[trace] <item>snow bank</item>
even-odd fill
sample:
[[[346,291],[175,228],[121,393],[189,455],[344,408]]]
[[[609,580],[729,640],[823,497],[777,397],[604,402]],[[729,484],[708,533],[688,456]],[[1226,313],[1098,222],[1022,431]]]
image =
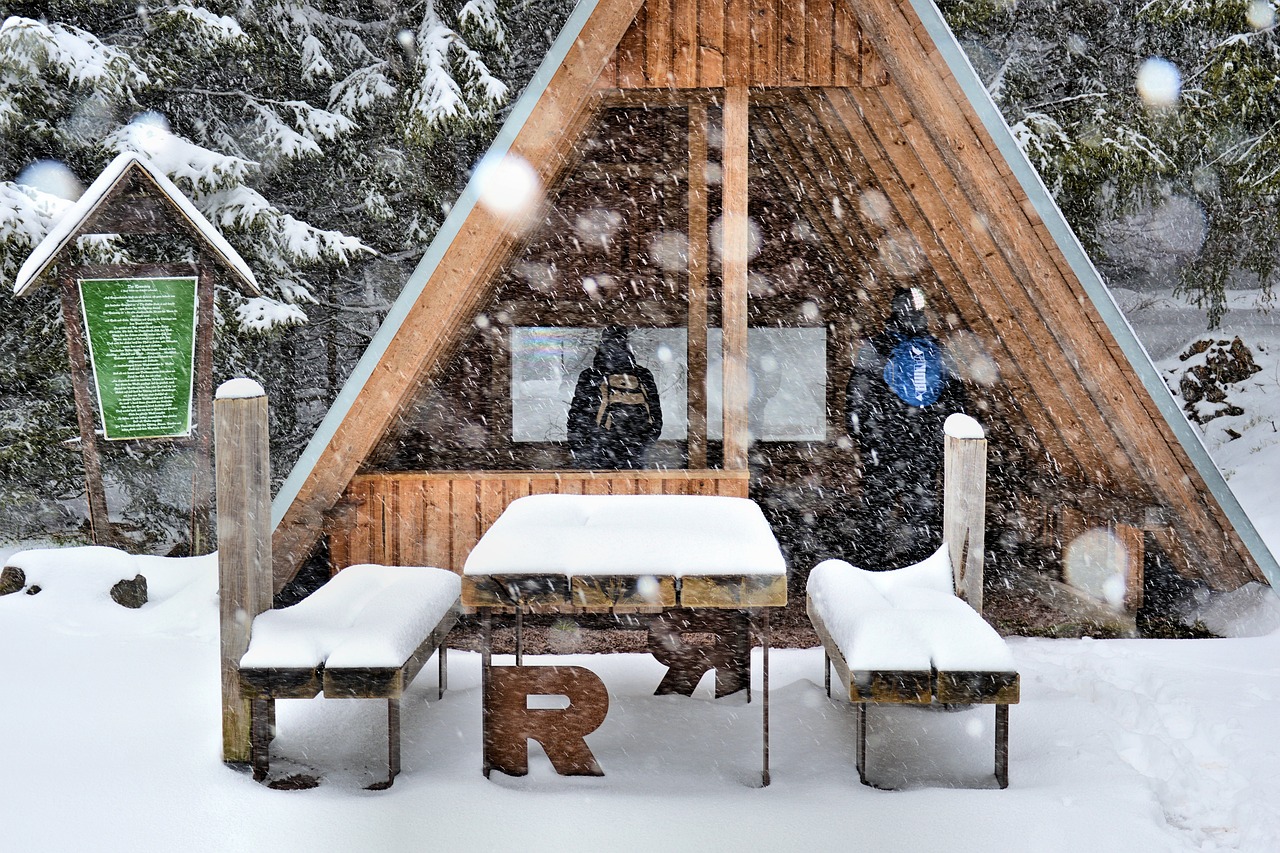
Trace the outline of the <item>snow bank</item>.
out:
[[[0,614],[34,613],[51,622],[77,632],[124,628],[137,633],[216,634],[217,624],[206,617],[207,606],[216,601],[218,576],[216,553],[187,559],[128,554],[118,549],[96,546],[45,548],[17,551],[4,562],[23,571],[27,590],[40,587],[39,594],[14,593],[0,598]],[[139,573],[147,579],[148,602],[136,611],[123,608],[110,599],[110,589],[117,581],[133,579]]]
[[[749,499],[714,496],[658,495],[532,495],[513,501],[468,556],[464,570],[465,575],[552,573],[568,575],[674,575],[785,574],[785,561],[761,509]]]

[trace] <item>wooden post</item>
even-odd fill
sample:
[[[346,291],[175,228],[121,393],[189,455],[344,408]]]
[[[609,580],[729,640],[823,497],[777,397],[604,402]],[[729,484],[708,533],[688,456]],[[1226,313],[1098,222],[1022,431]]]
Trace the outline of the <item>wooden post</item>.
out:
[[[688,250],[687,329],[686,361],[687,369],[687,466],[692,469],[704,469],[707,465],[707,425],[706,392],[708,311],[707,305],[708,237],[708,199],[706,173],[708,160],[707,123],[707,107],[699,101],[689,104],[688,123]]]
[[[978,613],[982,612],[987,443],[981,426],[972,418],[962,414],[952,414],[945,423],[944,504],[943,530],[952,566],[956,593],[970,604]]]
[[[84,466],[90,525],[91,542],[96,545],[114,545],[114,538],[110,524],[96,433],[95,409],[91,397],[90,385],[91,379],[85,347],[85,333],[81,317],[75,275],[69,271],[60,276],[61,304],[72,372],[73,391],[76,407],[81,449]]]
[[[748,469],[748,419],[749,389],[747,353],[748,249],[749,233],[748,204],[748,94],[745,85],[726,88],[723,110],[722,184],[722,244],[721,248],[722,290],[723,369],[724,469],[743,470]]]
[[[267,398],[261,386],[251,380],[239,379],[222,384],[214,404],[220,617],[221,678],[223,709],[223,759],[231,764],[251,761],[251,702],[241,694],[238,663],[248,647],[253,618],[271,607],[272,593],[270,483]]]
[[[212,363],[214,312],[214,296],[213,259],[205,252],[201,252],[197,291],[198,308],[196,320],[194,393],[195,401],[195,437],[193,449],[195,455],[193,478],[190,540],[191,556],[203,555],[214,549],[210,539],[211,477],[213,373]]]

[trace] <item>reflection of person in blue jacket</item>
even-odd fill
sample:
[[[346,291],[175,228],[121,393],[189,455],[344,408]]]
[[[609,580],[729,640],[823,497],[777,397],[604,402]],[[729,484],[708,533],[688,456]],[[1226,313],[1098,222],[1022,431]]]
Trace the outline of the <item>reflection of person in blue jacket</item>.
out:
[[[944,421],[949,414],[964,410],[963,391],[950,357],[936,337],[929,333],[923,293],[917,288],[899,289],[893,296],[890,316],[882,333],[861,344],[846,392],[846,426],[860,453],[861,499],[858,511],[856,557],[867,569],[894,569],[927,557],[941,542],[941,506]]]

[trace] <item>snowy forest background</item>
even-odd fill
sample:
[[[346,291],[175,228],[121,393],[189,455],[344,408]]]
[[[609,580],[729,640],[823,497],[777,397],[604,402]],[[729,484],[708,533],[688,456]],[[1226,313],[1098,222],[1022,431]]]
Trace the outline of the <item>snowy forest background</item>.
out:
[[[251,264],[266,292],[259,298],[219,291],[215,381],[243,373],[262,380],[273,400],[273,469],[283,477],[324,413],[571,9],[572,0],[314,0],[141,3],[59,0],[42,3],[0,2],[0,287],[8,295],[19,266],[78,193],[120,151],[141,151],[169,175]],[[1199,308],[1203,329],[1218,326],[1240,288],[1268,304],[1278,273],[1277,195],[1280,190],[1280,53],[1275,0],[948,0],[941,7],[1015,134],[1114,290],[1177,294]],[[81,529],[83,482],[75,416],[56,292],[48,287],[22,299],[0,294],[0,537],[12,539]],[[190,463],[178,455],[128,444],[108,448],[113,510],[146,546],[181,539],[190,503]],[[181,256],[183,246],[81,245],[91,259],[120,260],[147,252]]]

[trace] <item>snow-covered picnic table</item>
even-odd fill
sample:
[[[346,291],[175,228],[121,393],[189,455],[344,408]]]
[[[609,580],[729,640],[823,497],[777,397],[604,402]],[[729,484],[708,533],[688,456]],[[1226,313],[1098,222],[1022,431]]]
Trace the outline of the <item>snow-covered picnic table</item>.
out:
[[[768,608],[786,605],[786,563],[765,517],[755,502],[742,498],[690,495],[548,495],[527,496],[512,502],[474,547],[464,566],[462,603],[483,613],[485,683],[491,679],[490,629],[492,613],[515,613],[517,668],[522,664],[521,630],[524,612],[598,612],[663,614],[654,620],[671,629],[658,643],[651,628],[650,649],[672,668],[658,692],[691,692],[701,674],[713,666],[717,672],[717,696],[749,687],[749,616],[755,619],[764,649],[764,781],[768,781]],[[708,652],[682,648],[681,632],[716,632],[716,646]],[[730,618],[703,622],[705,611],[721,611]],[[486,738],[496,742],[490,723],[490,703],[486,700]],[[486,774],[492,765],[486,752]],[[663,650],[675,644],[676,653]]]
[[[851,702],[858,706],[858,771],[866,784],[866,705],[878,703],[932,705],[996,704],[996,778],[1001,787],[1007,787],[1008,705],[1019,701],[1019,678],[1013,656],[1005,642],[969,604],[955,595],[949,547],[945,544],[926,560],[897,570],[874,572],[859,569],[841,560],[825,560],[810,572],[807,590],[807,612],[826,650],[825,681],[830,695],[830,671],[833,664]]]
[[[400,697],[433,654],[438,654],[440,694],[446,686],[446,637],[456,621],[461,580],[452,572],[438,568],[366,565],[349,566],[303,600],[289,607],[266,611],[253,620],[250,643],[239,664],[239,678],[252,703],[251,738],[255,778],[265,779],[269,768],[268,752],[275,699],[311,698],[322,692],[326,698],[386,698],[388,702],[388,786],[400,769]]]

